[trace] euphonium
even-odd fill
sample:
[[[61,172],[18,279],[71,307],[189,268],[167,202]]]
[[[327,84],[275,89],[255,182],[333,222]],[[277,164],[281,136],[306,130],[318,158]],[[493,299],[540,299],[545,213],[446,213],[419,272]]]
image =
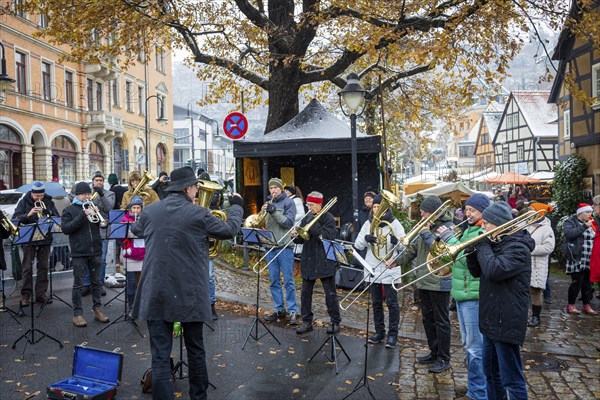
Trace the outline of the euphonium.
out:
[[[140,181],[136,186],[134,189],[131,197],[137,195],[141,197],[149,195],[144,190],[149,182],[155,178],[147,171],[144,171],[144,173]]]
[[[261,209],[258,213],[250,215],[245,219],[244,224],[244,228],[264,228],[266,223],[266,216],[267,212]],[[266,202],[266,204],[272,204],[276,198],[272,198],[272,199]]]
[[[197,197],[195,200],[196,204],[202,207],[209,209],[214,193],[220,191],[224,188],[220,185],[211,181],[197,181],[198,192]],[[223,241],[210,238],[209,241],[209,257],[214,257],[218,255]],[[211,214],[225,222],[227,219],[227,214],[220,210],[210,210]]]
[[[387,237],[383,233],[383,228],[380,226],[383,224],[388,226],[390,232],[393,234],[392,224],[389,222],[381,219],[393,203],[395,206],[400,202],[397,196],[386,190],[382,190],[381,194],[383,198],[376,213],[373,216],[370,227],[370,234],[377,237],[377,243],[371,243],[371,249],[373,254],[379,261],[387,254]]]

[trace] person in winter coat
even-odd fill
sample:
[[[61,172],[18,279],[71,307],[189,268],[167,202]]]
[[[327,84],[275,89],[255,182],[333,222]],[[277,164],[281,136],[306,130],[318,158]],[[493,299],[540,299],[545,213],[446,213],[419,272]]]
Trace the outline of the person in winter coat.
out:
[[[301,295],[301,305],[302,325],[296,330],[296,334],[304,334],[313,330],[313,323],[312,300],[313,290],[316,280],[320,279],[324,289],[327,309],[331,322],[331,327],[327,330],[327,334],[335,334],[339,332],[341,319],[335,283],[335,272],[336,262],[328,260],[321,239],[334,240],[337,235],[335,219],[331,213],[327,212],[319,217],[309,229],[309,239],[305,240],[299,236],[296,230],[290,232],[296,244],[303,244],[301,260],[302,286]],[[306,201],[309,211],[300,223],[301,228],[308,225],[322,209],[323,197],[321,193],[314,191],[308,194]]]
[[[386,348],[392,348],[396,347],[400,314],[400,307],[398,303],[398,295],[392,284],[394,280],[400,277],[401,272],[400,268],[390,269],[386,268],[385,262],[374,256],[371,245],[378,245],[380,258],[385,257],[398,243],[398,239],[405,236],[404,228],[393,216],[390,208],[381,216],[379,225],[380,235],[371,235],[372,218],[378,211],[383,197],[379,194],[373,199],[372,208],[373,212],[370,219],[363,225],[353,245],[358,250],[366,249],[365,261],[374,269],[372,276],[367,270],[363,271],[366,277],[365,281],[371,283],[370,294],[372,303],[375,328],[375,334],[368,338],[369,343],[382,343],[386,337],[383,303],[384,295],[388,310],[388,319],[389,323],[386,344]],[[388,258],[397,256],[398,252],[397,246],[393,253],[389,254]]]
[[[597,312],[592,309],[590,304],[593,294],[590,281],[590,258],[595,235],[592,216],[593,209],[589,204],[581,203],[578,207],[576,214],[566,219],[563,225],[564,241],[564,253],[566,260],[566,273],[571,275],[572,282],[568,290],[568,303],[566,311],[571,314],[581,314],[575,304],[580,291],[583,305],[583,312],[590,315],[597,315]]]
[[[552,229],[550,220],[544,216],[537,221],[526,228],[532,238],[535,242],[535,249],[531,252],[532,258],[532,264],[530,288],[532,315],[527,326],[532,327],[538,326],[540,322],[540,316],[543,304],[543,292],[546,287],[546,281],[548,276],[549,260],[550,254],[554,251],[555,243],[555,238],[553,229]],[[523,209],[522,213],[536,210],[532,207],[528,207]]]
[[[590,258],[590,282],[600,282],[600,195],[593,197],[593,202],[592,206],[594,211],[593,218],[592,228],[594,229],[595,233],[594,241]],[[595,297],[600,298],[600,293],[597,293]]]
[[[48,288],[48,271],[50,251],[53,238],[50,231],[43,240],[33,241],[30,243],[22,246],[23,253],[22,268],[23,275],[20,306],[24,307],[29,305],[32,296],[33,286],[33,261],[37,258],[37,277],[35,285],[35,293],[36,301],[42,303],[51,303],[52,299],[47,297],[46,293]],[[51,196],[45,195],[45,187],[43,183],[38,181],[33,181],[31,191],[27,192],[18,203],[13,214],[13,219],[18,220],[20,225],[33,224],[39,222],[39,214],[43,217],[55,216],[59,215]],[[43,203],[44,209],[35,205],[39,202]]]
[[[466,354],[467,368],[467,387],[456,386],[454,391],[465,399],[472,399],[483,400],[487,399],[487,388],[482,359],[483,347],[483,337],[479,329],[479,294],[480,280],[472,275],[469,271],[464,251],[458,254],[457,259],[452,266],[452,285],[451,294],[456,303],[456,308],[462,342]],[[468,242],[483,233],[482,222],[483,211],[491,204],[489,199],[485,194],[476,193],[465,202],[465,213],[468,225],[463,224],[459,227],[463,229],[460,238],[453,237],[449,240],[448,244],[458,244]],[[442,227],[440,232],[448,228]]]
[[[284,191],[288,198],[292,199],[295,205],[296,209],[296,215],[294,225],[297,226],[303,218],[305,216],[306,212],[303,204],[304,200],[300,189],[296,186],[285,186]],[[302,245],[294,245],[294,253],[295,257],[299,257],[302,251]]]
[[[469,271],[475,277],[480,278],[479,303],[479,328],[483,336],[483,366],[486,379],[488,399],[505,399],[508,392],[510,399],[527,399],[528,397],[519,347],[524,343],[527,328],[528,308],[530,297],[529,288],[531,276],[531,252],[535,247],[535,243],[526,230],[520,230],[510,235],[503,236],[500,241],[492,241],[488,236],[474,244],[474,250],[470,248],[465,249]],[[505,202],[500,201],[492,204],[483,211],[483,228],[487,232],[512,220],[513,216],[510,205]],[[496,240],[499,231],[490,235]]]
[[[87,215],[93,211],[83,209],[84,202],[89,201],[91,194],[91,187],[85,182],[80,182],[75,185],[74,190],[75,197],[72,204],[65,209],[62,216],[62,232],[69,236],[72,259],[73,275],[72,299],[74,316],[73,322],[76,327],[84,327],[88,324],[83,317],[82,298],[84,271],[88,270],[91,280],[94,319],[103,323],[109,322],[109,318],[101,311],[101,273],[102,243],[99,224],[90,222]]]
[[[428,355],[417,357],[417,361],[422,364],[432,364],[428,370],[433,373],[440,373],[450,368],[450,347],[451,337],[449,311],[451,280],[450,276],[442,278],[432,274],[424,277],[429,272],[427,267],[421,267],[416,272],[416,286],[419,290],[422,319],[430,351]],[[447,210],[428,226],[425,226],[414,241],[394,260],[387,263],[390,268],[404,265],[413,260],[419,265],[425,264],[432,245],[438,237],[437,232],[441,226],[452,227],[453,213]],[[439,197],[433,195],[425,198],[421,204],[420,209],[422,218],[428,218],[443,204]],[[453,231],[448,229],[438,238],[446,243],[453,235]]]
[[[298,308],[296,301],[296,289],[293,276],[294,262],[293,248],[280,249],[292,239],[289,235],[291,228],[295,225],[296,207],[293,201],[284,192],[284,185],[282,180],[278,178],[271,178],[268,183],[270,194],[261,211],[266,212],[265,223],[265,230],[273,232],[275,239],[278,243],[278,247],[274,249],[267,255],[266,259],[269,266],[270,289],[274,305],[274,311],[263,318],[267,321],[275,321],[281,318],[285,318],[288,311],[290,325],[295,325],[299,322],[297,318]],[[288,307],[286,311],[281,283],[281,274],[283,276],[286,295],[285,299]]]
[[[128,234],[129,237],[121,240],[123,247],[123,255],[126,274],[126,280],[127,284],[126,291],[128,304],[132,307],[137,287],[137,282],[141,275],[145,253],[145,244],[144,239],[136,238],[130,230]],[[120,222],[132,224],[137,221],[143,208],[143,200],[138,196],[133,196],[130,204],[124,216]],[[132,225],[128,225],[131,230]]]
[[[166,189],[168,188],[170,178],[166,172],[164,171],[159,172],[159,177],[154,183],[151,187],[157,194],[159,199],[161,200],[165,198],[168,194],[169,193]]]
[[[141,177],[140,173],[136,171],[132,171],[129,175],[128,190],[123,195],[121,203],[121,209],[126,210],[131,201],[132,196],[134,195],[134,191],[136,187],[141,181]],[[146,186],[139,194],[144,203],[144,207],[160,200],[156,192],[150,187]]]
[[[359,213],[358,223],[360,228],[368,221],[370,216],[372,213],[372,209],[373,201],[376,196],[376,193],[372,191],[368,191],[364,193],[363,199],[364,203]],[[363,255],[363,253],[360,254],[364,257],[366,255],[366,251]]]
[[[147,321],[152,358],[152,399],[169,400],[174,399],[173,381],[170,363],[174,322],[181,322],[188,358],[189,400],[206,399],[208,379],[203,338],[203,324],[212,319],[210,306],[208,261],[209,237],[222,240],[234,238],[241,226],[243,210],[243,199],[236,193],[230,197],[231,206],[226,221],[216,218],[207,208],[195,206],[194,199],[198,191],[196,175],[191,167],[182,167],[172,171],[168,197],[145,207],[131,230],[134,235],[145,240],[146,250],[143,269],[131,313],[132,317]]]
[[[92,191],[97,194],[93,200],[93,202],[98,208],[100,214],[108,224],[109,218],[109,212],[114,208],[115,202],[115,195],[112,191],[104,189],[104,176],[100,171],[96,171],[92,178]],[[102,269],[100,278],[103,285],[106,274],[106,256],[107,256],[109,240],[107,238],[107,227],[100,227],[100,233],[102,240]],[[82,294],[85,297],[90,291],[90,281],[89,272],[86,271],[84,277],[84,290]],[[103,296],[107,294],[103,287],[100,292]]]
[[[4,279],[0,279],[0,290],[2,293],[0,297],[0,312],[6,311],[5,304],[5,294],[3,285]],[[6,261],[4,255],[4,247],[0,245],[0,269],[3,273],[7,268]],[[12,234],[4,228],[4,225],[0,224],[0,242],[7,238]],[[4,213],[4,218],[8,218],[10,217],[3,212],[4,211],[0,211],[0,212]]]

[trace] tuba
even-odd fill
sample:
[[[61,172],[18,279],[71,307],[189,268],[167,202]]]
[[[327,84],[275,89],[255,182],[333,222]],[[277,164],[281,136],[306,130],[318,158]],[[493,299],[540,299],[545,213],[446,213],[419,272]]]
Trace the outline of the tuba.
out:
[[[144,197],[148,197],[148,193],[144,190],[149,182],[155,178],[146,170],[143,175],[140,181],[136,186],[134,189],[131,197],[137,195],[143,198],[144,200]]]
[[[377,211],[373,216],[370,227],[370,234],[377,237],[377,243],[372,243],[371,248],[373,255],[380,261],[384,258],[387,252],[387,237],[383,233],[382,224],[388,226],[390,233],[393,233],[392,224],[387,221],[380,220],[390,207],[392,204],[396,206],[400,202],[397,196],[386,190],[382,190],[381,193],[383,199]]]
[[[197,198],[195,199],[195,203],[200,206],[209,209],[214,193],[220,191],[224,188],[216,183],[209,181],[204,181],[200,180],[197,184],[198,190]],[[223,241],[210,238],[209,241],[209,257],[214,257],[218,255]],[[212,215],[224,221],[227,221],[227,215],[224,211],[218,210],[210,210]]]

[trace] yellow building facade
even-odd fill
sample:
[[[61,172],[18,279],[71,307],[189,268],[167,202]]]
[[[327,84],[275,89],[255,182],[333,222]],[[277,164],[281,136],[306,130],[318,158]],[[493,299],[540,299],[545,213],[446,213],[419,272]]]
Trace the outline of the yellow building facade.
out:
[[[125,180],[131,170],[144,171],[148,165],[151,173],[156,176],[161,171],[172,170],[172,153],[174,138],[172,121],[168,121],[172,108],[172,76],[170,54],[156,45],[154,54],[140,60],[124,71],[117,64],[100,62],[95,64],[60,61],[70,50],[68,46],[58,46],[34,35],[45,22],[43,16],[18,13],[4,16],[0,26],[0,41],[4,47],[7,74],[15,80],[12,90],[4,91],[0,97],[0,178],[8,189],[36,180],[45,181],[56,180],[69,189],[78,180],[89,180],[94,172],[99,170],[105,174],[116,173],[120,180]]]

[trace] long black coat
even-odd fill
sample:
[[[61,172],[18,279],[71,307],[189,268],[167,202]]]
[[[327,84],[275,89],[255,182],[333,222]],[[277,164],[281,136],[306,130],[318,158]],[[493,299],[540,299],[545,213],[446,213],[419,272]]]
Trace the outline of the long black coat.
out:
[[[333,276],[335,273],[336,261],[328,261],[326,255],[321,238],[329,240],[333,240],[337,237],[336,223],[333,215],[329,213],[324,213],[309,230],[310,239],[306,241],[298,236],[294,239],[295,244],[303,244],[300,263],[302,278],[308,280],[314,280]],[[303,227],[309,223],[315,217],[309,211],[301,221],[299,225]]]
[[[147,206],[143,209],[139,219],[132,227],[132,233],[140,238],[144,238],[146,250],[143,269],[131,314],[135,318],[146,320],[155,320],[188,322],[211,321],[211,314],[209,292],[209,245],[208,238],[229,239],[236,235],[241,225],[243,210],[239,205],[234,205],[229,209],[227,221],[223,221],[212,215],[208,209],[194,205],[183,192],[172,192],[165,199]]]
[[[469,270],[473,276],[480,278],[479,318],[479,327],[481,332],[491,339],[496,341],[520,345],[524,343],[527,328],[528,312],[530,298],[531,252],[535,247],[535,242],[524,229],[502,239],[500,243],[492,243],[487,239],[483,239],[476,247],[476,252],[468,256],[467,260]]]

